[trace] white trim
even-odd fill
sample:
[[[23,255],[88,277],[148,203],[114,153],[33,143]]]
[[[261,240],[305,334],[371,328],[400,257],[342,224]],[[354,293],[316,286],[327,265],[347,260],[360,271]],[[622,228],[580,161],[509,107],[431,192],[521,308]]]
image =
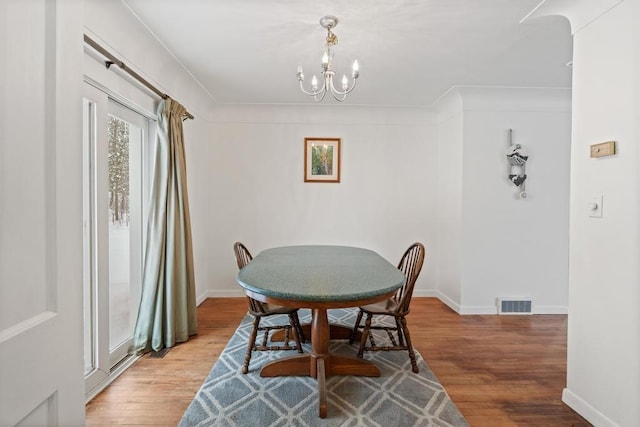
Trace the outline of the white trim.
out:
[[[415,289],[413,295],[417,297],[434,297],[439,298],[440,293],[439,291],[430,289],[426,290],[421,290]]]
[[[85,394],[85,404],[89,402],[96,396],[105,389],[141,357],[140,355],[130,355],[112,369],[108,376]]]
[[[198,306],[204,302],[208,298],[243,297],[246,295],[242,290],[235,289],[233,290],[209,290],[200,295],[196,297],[196,305]]]
[[[427,290],[425,291],[416,291],[413,295],[419,296],[430,297],[434,297],[438,299],[449,307],[454,311],[460,315],[460,305],[439,290]]]
[[[461,307],[459,303],[455,301],[445,294],[440,291],[436,291],[438,295],[438,299],[449,307],[458,314],[461,314]]]
[[[568,306],[539,306],[535,305],[532,309],[532,313],[505,313],[502,315],[516,315],[521,314],[532,315],[557,315],[561,314],[565,315],[568,314]],[[459,311],[455,310],[462,315],[498,315],[498,310],[497,306],[469,306],[461,305]],[[442,302],[452,307],[448,302],[440,298]]]
[[[492,305],[488,306],[462,306],[440,291],[431,289],[423,290],[416,289],[413,296],[420,297],[434,297],[438,299],[457,313],[461,315],[497,315],[497,307]],[[233,290],[228,289],[226,290],[209,290],[196,297],[196,302],[197,306],[201,305],[207,298],[217,298],[242,297],[246,295],[240,290],[235,289]],[[568,306],[556,306],[550,305],[548,306],[534,306],[533,310],[533,314],[568,314]]]
[[[206,292],[205,294],[200,295],[196,297],[196,306],[200,306],[208,297]]]
[[[469,306],[461,305],[450,298],[439,290],[416,290],[414,294],[419,297],[435,297],[445,304],[457,313],[461,315],[497,315],[497,307],[492,305],[488,306]],[[568,306],[558,305],[545,305],[541,306],[535,305],[533,308],[533,314],[538,315],[546,314],[563,315],[568,315]]]
[[[98,81],[89,76],[84,75],[84,82],[106,94],[108,98],[124,107],[129,109],[151,121],[157,121],[158,119],[157,115],[153,112],[141,105],[143,103],[130,100],[130,99],[117,93]]]
[[[213,109],[209,123],[265,124],[310,125],[317,125],[330,122],[336,125],[359,125],[380,126],[382,122],[386,126],[414,126],[427,128],[438,126],[437,113],[433,108],[421,107],[395,107],[381,106],[377,107],[352,105],[306,104],[300,105],[263,104],[220,104]],[[336,106],[346,113],[335,117]]]
[[[242,289],[230,289],[232,290],[226,289],[228,290],[209,290],[208,293],[208,297],[211,298],[236,297],[242,297],[246,296],[246,295]]]
[[[551,315],[568,315],[568,306],[555,306],[551,305],[547,306],[537,306],[537,305],[533,307],[533,314],[538,315],[538,314]]]
[[[469,306],[461,305],[459,313],[461,315],[498,315],[497,307],[492,305],[486,306]]]
[[[520,21],[520,25],[526,22],[537,18],[556,15],[565,17],[569,21],[571,29],[571,34],[574,35],[583,28],[607,13],[624,0],[602,0],[586,2],[574,2],[560,1],[548,2],[544,0],[525,16]]]
[[[592,424],[601,427],[621,427],[584,400],[567,388],[563,388],[562,401]]]

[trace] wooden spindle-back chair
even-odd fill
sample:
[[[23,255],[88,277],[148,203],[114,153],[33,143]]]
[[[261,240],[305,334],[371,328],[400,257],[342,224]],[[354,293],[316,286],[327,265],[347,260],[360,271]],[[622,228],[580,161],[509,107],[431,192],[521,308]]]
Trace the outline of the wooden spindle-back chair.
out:
[[[385,301],[360,307],[358,312],[357,319],[350,338],[350,343],[354,342],[359,328],[363,329],[358,353],[358,357],[362,357],[365,351],[408,350],[413,372],[417,373],[418,369],[407,323],[406,318],[410,310],[410,304],[416,280],[421,271],[425,256],[425,247],[420,243],[414,243],[405,251],[397,267],[405,274],[405,282],[392,297]],[[371,330],[385,330],[391,343],[391,346],[377,346],[374,337],[371,333]],[[377,325],[372,325],[373,315],[394,317],[395,326]],[[367,315],[364,326],[360,326],[363,314]],[[393,333],[397,334],[397,341]],[[368,340],[371,345],[366,345]]]
[[[250,362],[253,351],[286,350],[296,350],[300,353],[303,353],[301,343],[305,340],[299,320],[297,308],[293,308],[277,306],[261,302],[248,296],[249,312],[254,318],[242,372],[245,375],[248,371]],[[234,252],[239,270],[252,261],[253,257],[244,244],[237,242],[234,245]],[[265,326],[260,326],[260,322],[262,318],[277,315],[288,315],[290,324]],[[283,345],[275,345],[269,342],[269,335],[271,331],[284,329],[284,341]],[[295,347],[290,345],[289,331],[293,332],[293,338],[295,342]],[[259,331],[264,333],[260,344],[256,340]]]

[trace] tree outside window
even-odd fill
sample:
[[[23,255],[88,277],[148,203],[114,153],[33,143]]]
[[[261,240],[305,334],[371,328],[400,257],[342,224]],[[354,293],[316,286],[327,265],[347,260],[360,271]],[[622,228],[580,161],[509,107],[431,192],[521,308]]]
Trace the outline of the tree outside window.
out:
[[[129,225],[129,123],[109,115],[108,126],[109,150],[108,158],[109,182],[109,210],[111,223],[119,225]]]

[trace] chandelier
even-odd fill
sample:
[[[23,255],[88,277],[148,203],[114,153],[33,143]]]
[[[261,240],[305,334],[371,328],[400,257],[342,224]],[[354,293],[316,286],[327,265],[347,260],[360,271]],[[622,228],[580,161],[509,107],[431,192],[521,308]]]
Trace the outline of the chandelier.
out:
[[[334,48],[338,42],[337,36],[331,31],[338,23],[338,19],[334,16],[324,16],[319,21],[321,26],[327,30],[326,45],[322,58],[321,71],[320,71],[323,82],[322,87],[318,87],[318,79],[314,74],[311,81],[311,91],[306,90],[303,85],[304,79],[304,75],[302,67],[298,65],[297,76],[302,92],[308,95],[313,96],[316,101],[322,101],[327,92],[331,92],[332,95],[336,100],[341,102],[345,100],[347,95],[355,88],[357,79],[359,76],[359,65],[357,59],[353,63],[351,78],[352,78],[351,85],[347,76],[343,74],[341,85],[341,90],[336,89],[333,79],[336,73],[333,68]]]

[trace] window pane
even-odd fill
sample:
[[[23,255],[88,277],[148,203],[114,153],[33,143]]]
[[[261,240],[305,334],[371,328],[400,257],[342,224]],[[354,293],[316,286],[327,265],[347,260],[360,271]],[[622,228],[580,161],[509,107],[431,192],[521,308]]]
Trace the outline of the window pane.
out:
[[[129,160],[137,158],[136,151],[141,143],[142,129],[114,116],[109,116],[108,125],[109,149],[108,153],[109,205],[109,288],[110,351],[129,339],[132,333],[131,302],[131,263],[132,256],[131,252],[132,230],[132,210],[130,206],[138,204],[139,200],[132,200],[132,188],[137,188],[140,182],[134,182],[140,179],[140,165]]]

